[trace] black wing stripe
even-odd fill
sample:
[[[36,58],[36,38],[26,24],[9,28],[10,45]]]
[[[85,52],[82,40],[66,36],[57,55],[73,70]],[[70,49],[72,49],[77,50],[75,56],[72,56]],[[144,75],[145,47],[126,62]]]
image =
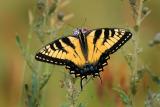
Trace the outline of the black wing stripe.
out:
[[[61,44],[59,40],[55,40],[57,41],[53,41],[55,42],[50,44],[50,48],[54,51],[59,50],[63,50],[61,51],[67,52]],[[57,48],[54,47],[55,45],[56,47]]]
[[[71,42],[69,38],[65,37],[67,38],[62,38],[62,41],[66,44],[74,49],[75,49],[75,45]]]
[[[111,37],[113,37],[115,34],[115,30],[114,29],[110,29],[111,33]]]
[[[63,48],[60,42],[59,41],[58,39],[56,42],[55,40],[55,45],[56,45],[58,49],[63,49]]]
[[[104,41],[105,43],[106,41],[109,37],[109,29],[104,29],[104,37],[103,43],[104,45]]]
[[[53,45],[54,44],[50,44],[50,48],[55,51],[56,50]]]
[[[93,44],[96,44],[97,40],[100,38],[102,31],[103,30],[99,29],[95,31],[95,35],[93,40]]]

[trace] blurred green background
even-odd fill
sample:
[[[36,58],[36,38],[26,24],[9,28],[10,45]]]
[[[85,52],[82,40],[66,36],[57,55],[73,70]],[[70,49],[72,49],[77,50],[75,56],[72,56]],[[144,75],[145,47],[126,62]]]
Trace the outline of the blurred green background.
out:
[[[24,72],[24,66],[25,62],[23,57],[19,49],[16,44],[15,39],[17,32],[20,36],[25,45],[26,43],[27,37],[30,27],[29,29],[28,11],[34,9],[36,4],[36,0],[0,0],[0,61],[0,107],[24,107],[25,98],[23,94],[24,92],[23,87],[27,72]],[[134,22],[132,16],[131,9],[127,0],[71,0],[69,4],[65,7],[61,9],[65,14],[69,13],[73,13],[74,17],[67,21],[64,25],[60,31],[60,34],[65,35],[67,34],[66,31],[71,31],[72,27],[70,26],[79,27],[83,26],[88,28],[111,27],[119,27],[124,28],[133,27]],[[111,59],[108,61],[109,63],[102,75],[103,84],[101,85],[98,79],[91,80],[87,85],[84,90],[80,95],[78,102],[82,103],[88,107],[124,107],[118,96],[113,92],[112,88],[115,86],[120,86],[127,90],[129,89],[129,79],[130,71],[126,62],[122,54],[123,53],[119,51],[113,55],[111,55]],[[150,40],[152,40],[156,33],[160,32],[160,0],[150,0],[145,5],[151,9],[151,14],[144,20],[141,26],[139,36],[140,40],[140,45],[144,52],[140,56],[141,60],[150,67],[151,70],[158,75],[160,75],[160,48],[158,45],[150,48],[148,44]],[[58,67],[56,65],[57,69],[63,69],[61,70],[56,70],[52,75],[48,83],[43,91],[43,105],[46,107],[59,107],[63,105],[67,102],[66,93],[65,89],[61,87],[60,81],[63,79],[63,74],[64,68]],[[134,100],[139,107],[145,106],[143,102],[145,98],[148,84],[154,90],[158,90],[155,83],[154,83],[148,78],[149,77],[145,75],[138,87],[138,92]],[[31,43],[34,47],[31,52],[33,56],[35,53],[41,46],[37,39],[32,39]],[[49,40],[46,42],[53,41]]]

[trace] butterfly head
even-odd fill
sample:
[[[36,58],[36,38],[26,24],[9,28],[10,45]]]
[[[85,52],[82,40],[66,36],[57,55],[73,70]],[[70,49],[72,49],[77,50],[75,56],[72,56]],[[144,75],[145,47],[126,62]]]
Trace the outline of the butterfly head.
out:
[[[73,31],[73,35],[76,36],[81,35],[79,34],[84,34],[84,35],[90,32],[90,30],[85,28],[77,28]]]
[[[80,35],[80,29],[76,28],[78,29],[76,29],[73,31],[73,35],[76,36]]]

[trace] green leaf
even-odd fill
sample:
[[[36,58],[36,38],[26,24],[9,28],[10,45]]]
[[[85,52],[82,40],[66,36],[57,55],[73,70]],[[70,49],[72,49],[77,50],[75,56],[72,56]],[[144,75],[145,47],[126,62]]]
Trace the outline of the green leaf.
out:
[[[61,107],[70,107],[69,104],[64,103],[64,104],[61,105]]]
[[[160,84],[160,77],[154,75],[153,77],[152,75],[152,80],[158,84],[159,86]]]
[[[120,88],[113,88],[113,90],[117,92],[121,99],[124,104],[128,107],[132,107],[132,100],[131,102],[130,98],[124,90]]]
[[[85,107],[85,105],[81,103],[77,106],[80,107]]]
[[[41,76],[40,85],[40,90],[44,88],[44,87],[47,83],[49,79],[51,76],[52,72],[50,71],[46,73],[45,73]]]
[[[50,15],[55,12],[55,11],[57,7],[58,0],[55,0],[54,4],[53,2],[49,9],[48,14],[49,15]]]
[[[19,35],[16,35],[16,43],[19,48],[23,51],[23,49],[24,49]]]

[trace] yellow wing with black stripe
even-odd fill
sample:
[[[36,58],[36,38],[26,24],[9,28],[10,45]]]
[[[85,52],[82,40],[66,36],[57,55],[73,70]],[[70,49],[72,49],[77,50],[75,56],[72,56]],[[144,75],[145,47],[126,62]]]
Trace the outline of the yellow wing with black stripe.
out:
[[[80,40],[76,37],[72,36],[67,36],[69,37],[64,37],[56,40],[51,43],[50,43],[42,48],[42,49],[39,50],[35,57],[37,60],[49,63],[60,65],[67,65],[69,64],[71,66],[70,64],[74,64],[72,65],[80,67],[83,66],[85,63],[85,59],[82,53],[81,48],[79,41]]]
[[[116,28],[102,28],[100,29],[92,30],[87,36],[88,52],[88,62],[94,64],[98,66],[99,65],[106,65],[107,62],[105,61],[109,58],[109,54],[111,54],[115,52],[117,50],[125,43],[130,39],[132,35],[128,30]]]

